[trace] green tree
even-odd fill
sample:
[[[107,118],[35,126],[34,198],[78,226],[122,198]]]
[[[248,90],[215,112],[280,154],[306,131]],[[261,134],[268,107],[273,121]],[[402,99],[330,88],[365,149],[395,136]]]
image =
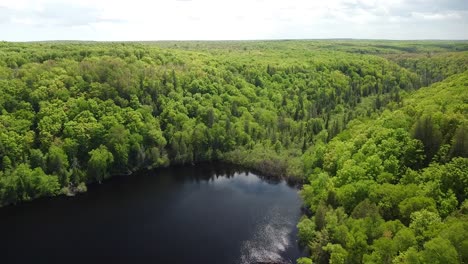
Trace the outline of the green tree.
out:
[[[100,183],[106,178],[108,177],[110,167],[114,161],[112,153],[108,151],[107,147],[101,145],[100,147],[89,152],[90,158],[88,162],[88,172],[90,176]]]
[[[414,129],[413,134],[413,138],[420,140],[424,144],[424,148],[426,156],[426,163],[428,163],[437,152],[439,148],[442,141],[442,136],[440,131],[436,125],[435,125],[433,120],[431,116],[422,116],[417,122]]]
[[[456,249],[452,245],[449,240],[438,237],[431,240],[424,244],[424,249],[422,252],[422,256],[423,262],[427,263],[442,264],[455,264],[459,263]]]
[[[61,186],[65,186],[68,185],[69,179],[69,175],[68,171],[69,165],[68,158],[66,154],[63,149],[58,146],[52,145],[49,149],[47,156],[47,170],[49,174],[53,174],[57,175]]]
[[[46,168],[46,159],[40,149],[31,149],[30,152],[30,164],[32,168],[34,168],[38,167],[44,169]]]
[[[396,233],[393,239],[395,244],[397,248],[397,252],[404,252],[410,248],[411,247],[416,246],[416,238],[413,230],[408,228],[404,228],[402,229]]]
[[[345,264],[348,256],[348,252],[339,244],[330,244],[330,243],[323,247],[324,250],[330,254],[330,256],[329,263],[336,264]]]
[[[108,130],[106,137],[106,145],[108,149],[113,155],[115,162],[115,168],[121,171],[126,169],[128,165],[128,161],[130,149],[130,132],[122,125],[115,125]]]
[[[411,222],[409,226],[415,233],[416,239],[420,245],[427,240],[432,236],[434,231],[440,226],[441,220],[438,214],[433,212],[428,211],[424,209],[423,210],[415,212],[411,214]]]
[[[407,222],[408,224],[411,214],[414,212],[419,211],[424,209],[431,212],[437,212],[436,205],[434,199],[428,197],[422,196],[417,196],[409,198],[408,198],[404,200],[399,204],[400,214],[403,220]]]
[[[453,157],[461,157],[468,158],[468,129],[466,125],[461,125],[456,131],[454,136],[453,139],[452,147],[450,151],[450,156]]]
[[[312,241],[314,239],[315,235],[315,225],[313,221],[306,217],[303,217],[300,221],[297,226],[299,239],[302,244],[306,245]]]

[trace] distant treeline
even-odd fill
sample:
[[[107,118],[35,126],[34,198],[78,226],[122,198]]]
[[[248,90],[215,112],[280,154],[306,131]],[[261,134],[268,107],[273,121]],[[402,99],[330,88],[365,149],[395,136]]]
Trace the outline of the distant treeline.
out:
[[[467,98],[468,42],[415,42],[338,40],[320,41],[295,41],[110,43],[78,42],[0,43],[0,206],[41,197],[85,191],[87,183],[103,180],[113,175],[177,164],[220,160],[243,165],[269,175],[295,179],[306,183],[302,192],[306,206],[313,215],[302,218],[299,228],[302,243],[311,249],[311,258],[300,259],[299,263],[414,263],[437,259],[441,263],[467,263],[468,237],[466,196],[468,187],[467,164]]]

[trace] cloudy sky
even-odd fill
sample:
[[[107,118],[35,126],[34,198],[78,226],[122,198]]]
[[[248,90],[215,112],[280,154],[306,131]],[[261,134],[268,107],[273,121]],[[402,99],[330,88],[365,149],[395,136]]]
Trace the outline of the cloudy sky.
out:
[[[234,0],[44,0],[0,0],[0,40],[15,41],[54,40],[211,40],[244,39],[347,38],[383,39],[468,39],[468,0]]]

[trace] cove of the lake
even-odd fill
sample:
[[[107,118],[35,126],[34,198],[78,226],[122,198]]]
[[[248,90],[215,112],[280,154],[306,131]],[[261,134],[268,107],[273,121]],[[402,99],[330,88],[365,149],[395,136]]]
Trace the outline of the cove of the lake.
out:
[[[88,192],[74,197],[58,197],[41,199],[0,209],[0,247],[1,263],[225,263],[294,263],[302,254],[297,242],[297,231],[296,226],[301,214],[301,202],[297,189],[283,181],[270,180],[234,166],[217,163],[164,168],[127,176],[116,177],[102,184],[93,184],[88,188]]]

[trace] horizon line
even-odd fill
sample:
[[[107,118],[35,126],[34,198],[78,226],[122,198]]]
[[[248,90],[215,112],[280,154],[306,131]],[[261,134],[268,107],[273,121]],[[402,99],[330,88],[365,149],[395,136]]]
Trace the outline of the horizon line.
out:
[[[400,41],[404,42],[417,41],[458,41],[468,41],[468,39],[433,39],[429,38],[425,39],[398,39],[366,38],[284,38],[270,39],[264,38],[266,39],[198,39],[184,40],[180,39],[154,40],[77,40],[71,39],[29,40],[20,41],[0,40],[0,42],[15,43],[26,43],[49,42],[107,42],[111,43],[136,42],[244,42],[267,41],[332,41]]]

